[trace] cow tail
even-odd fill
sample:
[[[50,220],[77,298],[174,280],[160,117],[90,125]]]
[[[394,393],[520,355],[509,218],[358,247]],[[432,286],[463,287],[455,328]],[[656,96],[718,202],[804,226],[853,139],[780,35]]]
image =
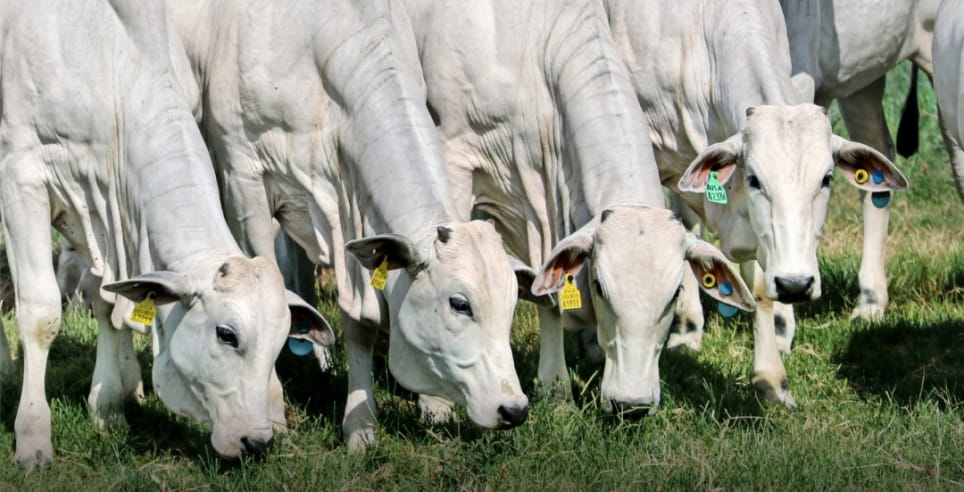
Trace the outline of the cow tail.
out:
[[[919,123],[920,115],[918,106],[917,85],[919,68],[916,64],[912,66],[910,85],[909,90],[902,113],[897,133],[896,149],[898,154],[906,158],[917,152],[919,145]]]

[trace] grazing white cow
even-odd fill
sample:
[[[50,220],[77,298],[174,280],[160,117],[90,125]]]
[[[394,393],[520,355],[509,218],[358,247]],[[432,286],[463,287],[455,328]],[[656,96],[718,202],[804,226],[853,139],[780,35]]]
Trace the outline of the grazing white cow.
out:
[[[793,76],[803,100],[827,106],[835,99],[852,140],[867,144],[892,159],[895,148],[888,129],[882,104],[886,73],[907,58],[915,63],[910,94],[898,134],[897,150],[906,157],[914,153],[917,144],[916,70],[918,66],[930,76],[932,72],[931,38],[939,0],[881,0],[873,2],[845,0],[781,0],[788,33]],[[881,192],[875,197],[873,193],[863,192],[863,254],[859,275],[860,293],[852,317],[868,320],[882,320],[888,303],[887,281],[885,273],[886,241],[889,218],[889,193]]]
[[[375,406],[371,375],[372,350],[378,328],[390,329],[389,369],[400,384],[411,390],[452,400],[466,407],[471,420],[484,428],[509,428],[523,423],[529,410],[515,370],[508,338],[517,295],[517,280],[496,230],[485,221],[468,221],[469,212],[459,213],[446,177],[435,130],[425,106],[414,44],[404,13],[389,1],[186,1],[170,2],[201,87],[205,109],[202,123],[222,179],[224,204],[229,220],[252,253],[271,256],[275,237],[274,218],[305,251],[314,263],[334,266],[349,360],[349,390],[342,430],[350,451],[362,450],[374,440]],[[375,290],[370,272],[388,276],[383,295]]]
[[[659,400],[658,358],[674,314],[688,258],[697,270],[708,267],[733,279],[733,303],[752,310],[752,299],[715,249],[690,237],[662,205],[663,197],[641,113],[637,110],[628,76],[615,51],[601,10],[595,2],[542,0],[522,2],[508,0],[464,1],[411,0],[406,3],[416,34],[430,108],[440,132],[449,175],[463,214],[474,208],[494,221],[511,249],[531,265],[544,265],[531,290],[535,295],[565,291],[568,275],[576,275],[582,309],[566,311],[565,324],[574,328],[595,324],[606,358],[601,390],[605,412],[654,413]],[[540,329],[539,377],[546,389],[570,399],[569,377],[563,349],[563,322],[561,309],[544,303],[539,307]],[[702,324],[695,277],[689,272],[686,293]]]
[[[964,3],[956,1],[945,1],[940,4],[934,29],[933,49],[934,67],[934,85],[940,111],[945,142],[951,161],[952,168],[960,198],[964,201]]]
[[[176,413],[200,420],[211,429],[214,449],[225,458],[262,451],[273,437],[273,419],[283,418],[283,400],[273,366],[294,321],[306,321],[316,342],[330,344],[334,339],[330,328],[314,309],[285,293],[278,268],[268,260],[243,256],[222,215],[213,167],[171,60],[167,22],[162,8],[150,2],[39,0],[0,2],[0,202],[16,298],[16,314],[24,356],[23,385],[15,424],[17,461],[28,468],[48,463],[53,454],[44,381],[48,350],[60,328],[61,302],[51,258],[50,222],[69,240],[102,283],[93,307],[99,323],[97,358],[89,401],[95,421],[119,420],[123,400],[141,381],[128,330],[119,330],[132,302],[138,302],[135,319],[152,325],[154,391]]]
[[[783,18],[776,0],[681,0],[673,2],[638,2],[626,0],[604,1],[615,42],[629,68],[640,105],[647,115],[662,183],[678,191],[720,241],[723,252],[734,261],[747,262],[744,277],[753,283],[757,306],[755,317],[754,384],[766,399],[794,407],[774,331],[783,328],[780,346],[788,351],[794,325],[791,308],[774,302],[798,302],[819,298],[821,290],[816,251],[826,213],[833,169],[837,167],[852,184],[870,192],[905,188],[906,180],[887,158],[871,148],[833,135],[825,111],[812,104],[796,104]]]

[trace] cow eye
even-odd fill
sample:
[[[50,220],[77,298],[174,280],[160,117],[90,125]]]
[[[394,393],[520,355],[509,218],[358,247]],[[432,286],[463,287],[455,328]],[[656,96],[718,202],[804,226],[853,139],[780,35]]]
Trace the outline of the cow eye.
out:
[[[833,175],[828,173],[829,174],[825,175],[823,179],[821,184],[822,188],[829,188],[831,184],[833,177]]]
[[[449,303],[452,310],[459,314],[469,317],[473,317],[471,306],[467,299],[460,295],[454,295],[449,298]]]
[[[233,329],[225,325],[218,325],[216,328],[216,334],[219,342],[226,345],[236,348],[238,347],[238,341],[237,336]]]
[[[760,188],[760,182],[758,178],[754,175],[748,175],[747,180],[747,185],[751,188],[759,190]]]

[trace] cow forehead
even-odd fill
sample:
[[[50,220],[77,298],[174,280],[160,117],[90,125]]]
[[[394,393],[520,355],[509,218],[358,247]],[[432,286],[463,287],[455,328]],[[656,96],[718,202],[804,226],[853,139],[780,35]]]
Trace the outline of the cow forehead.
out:
[[[457,284],[483,295],[503,296],[508,290],[516,291],[516,281],[500,236],[491,224],[484,221],[473,221],[468,223],[450,225],[451,235],[445,243],[433,237],[431,242],[434,246],[436,263],[429,266],[435,283],[440,282],[452,288]]]
[[[594,249],[594,259],[603,266],[612,262],[623,264],[630,261],[632,265],[667,265],[665,259],[676,257],[681,261],[685,253],[685,231],[677,217],[667,210],[653,209],[635,209],[626,208],[614,210],[606,214],[596,231],[596,245]]]
[[[787,179],[793,182],[812,178],[812,175],[821,175],[832,167],[830,141],[831,129],[829,120],[819,107],[807,104],[792,106],[757,106],[748,118],[744,132],[745,138],[745,160],[747,167],[769,179],[771,186]]]
[[[265,319],[248,319],[253,322],[260,322],[279,317],[288,308],[284,293],[284,283],[278,267],[270,261],[260,257],[252,259],[238,256],[234,256],[214,263],[214,272],[210,290],[204,297],[210,313],[214,315],[231,313],[235,316],[245,318],[257,316]],[[215,307],[221,305],[227,312]]]

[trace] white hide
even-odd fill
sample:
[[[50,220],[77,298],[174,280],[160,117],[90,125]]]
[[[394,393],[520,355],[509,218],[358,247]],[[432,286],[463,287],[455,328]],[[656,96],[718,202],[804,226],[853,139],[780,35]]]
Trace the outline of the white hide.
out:
[[[835,98],[851,139],[867,144],[893,160],[895,149],[885,117],[882,103],[886,73],[908,58],[928,75],[932,74],[931,38],[939,0],[886,0],[871,2],[843,0],[781,0],[789,37],[794,86],[807,86],[806,90],[799,91],[803,101],[814,101],[827,107]],[[860,293],[852,317],[870,320],[882,320],[888,301],[887,281],[885,272],[886,242],[890,207],[879,208],[873,204],[871,193],[863,193],[863,252],[859,275]],[[918,128],[908,128],[915,134]],[[914,105],[916,99],[907,102]]]
[[[950,156],[952,169],[957,185],[958,194],[964,201],[964,3],[953,1],[943,1],[937,16],[938,20],[934,27],[933,51],[934,61],[934,86],[940,111],[947,149]]]
[[[837,165],[850,180],[856,167],[882,171],[887,180],[873,189],[903,189],[907,183],[890,161],[868,147],[832,136],[826,112],[811,104],[798,104],[790,74],[791,65],[783,19],[777,2],[742,0],[688,0],[648,3],[625,0],[604,1],[615,42],[630,71],[639,103],[646,115],[662,182],[678,192],[720,242],[722,251],[733,261],[759,260],[765,273],[756,287],[758,332],[774,331],[773,299],[794,302],[814,299],[821,294],[816,251],[829,197],[829,175]],[[756,337],[755,377],[776,389],[778,401],[790,402],[785,386],[785,373],[775,344]],[[726,204],[709,203],[705,193],[710,171],[716,171],[728,197]],[[792,320],[782,319],[777,324],[788,325],[792,334]]]
[[[16,422],[16,459],[27,468],[48,463],[52,457],[49,410],[44,385],[47,352],[61,325],[60,297],[51,259],[50,222],[69,240],[102,285],[94,305],[100,329],[97,360],[89,400],[95,421],[115,420],[126,395],[137,391],[140,376],[128,333],[118,331],[132,304],[114,291],[138,302],[150,293],[160,306],[153,324],[154,389],[173,412],[201,420],[212,430],[212,443],[217,453],[228,458],[261,451],[270,441],[282,395],[270,394],[274,362],[290,330],[291,314],[277,267],[265,260],[244,258],[222,215],[213,168],[193,117],[188,86],[174,72],[188,65],[184,59],[171,61],[167,23],[162,9],[138,2],[40,0],[32,2],[6,1],[0,3],[0,113],[0,193],[7,250],[16,294],[16,314],[24,356],[24,378]],[[318,342],[333,343],[331,330],[315,310],[303,305],[291,308],[315,327]]]
[[[320,2],[291,0],[270,3],[186,0],[169,2],[199,82],[205,109],[202,121],[222,179],[225,210],[233,229],[252,253],[273,256],[274,218],[315,263],[334,266],[349,358],[349,389],[342,431],[351,451],[361,450],[374,440],[375,406],[371,377],[372,349],[378,327],[390,329],[389,368],[403,386],[464,404],[473,422],[486,428],[506,428],[522,423],[528,409],[512,361],[508,335],[517,294],[516,281],[500,239],[491,226],[459,212],[446,178],[435,127],[426,108],[412,32],[400,7],[385,0]],[[387,259],[392,274],[383,295],[370,286],[370,272]]]
[[[726,259],[717,249],[688,232],[670,211],[622,207],[604,210],[598,222],[594,220],[572,235],[559,242],[533,284],[533,294],[557,293],[563,286],[567,275],[577,276],[585,265],[589,270],[586,289],[590,290],[597,323],[597,340],[605,355],[601,393],[604,410],[613,413],[655,413],[660,397],[659,356],[668,335],[677,303],[684,288],[684,275],[691,271],[700,279],[711,274],[714,283],[702,287],[711,297],[746,310],[753,310],[755,306],[752,293]],[[729,281],[729,291],[724,296],[720,286]]]
[[[528,264],[541,266],[548,260],[555,244],[599,219],[605,209],[618,206],[637,207],[638,214],[666,222],[663,197],[642,114],[636,109],[630,78],[613,45],[599,4],[580,0],[519,2],[508,0],[464,1],[410,0],[406,2],[414,27],[431,110],[436,117],[449,174],[461,210],[473,209],[492,219],[510,248]],[[659,382],[647,376],[645,384],[623,384],[643,359],[652,368],[666,336],[663,318],[650,317],[629,291],[613,289],[609,299],[627,311],[623,316],[639,320],[622,328],[631,333],[614,341],[617,351],[639,351],[639,358],[616,358],[609,362],[602,386],[623,388],[615,397],[626,408],[642,405],[655,410]],[[569,397],[570,389],[563,346],[563,317],[558,306],[540,305],[540,354],[538,376],[545,389]],[[594,311],[589,287],[582,285],[583,309],[566,311],[565,325],[576,329],[597,324],[601,332],[615,331],[614,319]],[[624,286],[647,274],[645,266],[596,266],[594,269]],[[660,250],[683,257],[682,245],[647,236],[634,246],[642,254]],[[656,282],[653,292],[676,292],[680,279],[669,277]],[[689,305],[700,306],[696,289],[685,293],[697,299]],[[703,324],[701,311],[693,323]],[[540,294],[553,290],[543,285]]]

